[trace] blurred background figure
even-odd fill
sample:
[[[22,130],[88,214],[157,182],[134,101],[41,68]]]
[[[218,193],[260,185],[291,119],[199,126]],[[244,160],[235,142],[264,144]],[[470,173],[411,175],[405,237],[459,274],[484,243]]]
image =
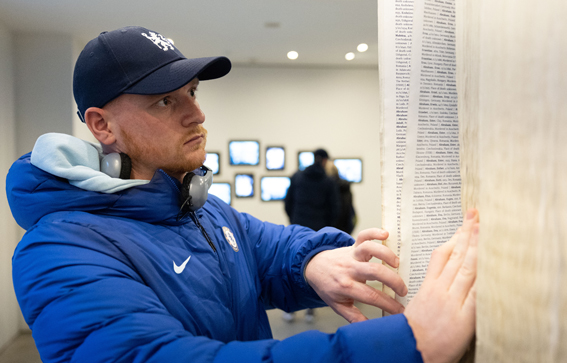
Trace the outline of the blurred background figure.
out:
[[[341,178],[339,174],[338,169],[334,163],[330,160],[328,160],[325,166],[325,170],[328,176],[337,183],[339,188],[340,204],[340,211],[334,226],[335,227],[349,234],[352,233],[356,225],[356,213],[353,204],[353,196],[350,187],[351,183]]]
[[[324,227],[330,226],[334,226],[339,215],[340,209],[340,202],[338,186],[326,173],[325,167],[329,159],[328,153],[323,149],[318,149],[314,151],[314,163],[302,171],[298,171],[292,176],[290,185],[285,200],[285,211],[289,218],[291,224],[296,224],[310,228],[316,231]]]
[[[289,218],[291,224],[296,224],[310,228],[316,231],[324,227],[335,226],[340,213],[341,208],[338,184],[327,175],[325,168],[329,160],[329,156],[326,150],[322,149],[318,149],[314,151],[314,163],[302,171],[298,171],[292,176],[290,185],[285,200],[285,211]],[[305,316],[306,322],[312,322],[314,318],[314,309],[307,309]],[[282,317],[285,321],[291,322],[294,318],[294,313],[285,311]]]

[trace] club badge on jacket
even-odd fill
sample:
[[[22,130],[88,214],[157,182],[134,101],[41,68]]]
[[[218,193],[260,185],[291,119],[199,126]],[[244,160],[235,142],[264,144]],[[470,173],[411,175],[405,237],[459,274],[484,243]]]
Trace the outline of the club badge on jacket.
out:
[[[225,226],[225,227],[222,228],[224,233],[225,238],[235,252],[238,252],[239,250],[236,240],[232,232],[229,228]]]

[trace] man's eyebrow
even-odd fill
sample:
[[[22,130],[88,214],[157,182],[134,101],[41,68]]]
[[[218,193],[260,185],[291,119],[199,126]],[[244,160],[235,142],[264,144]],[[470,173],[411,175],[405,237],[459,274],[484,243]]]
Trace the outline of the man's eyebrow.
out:
[[[152,100],[157,99],[159,99],[164,97],[170,94],[172,92],[169,92],[165,93],[157,94],[145,95],[148,97]]]
[[[161,98],[171,94],[180,89],[177,89],[172,91],[164,93],[156,94],[144,95],[146,96],[153,100]],[[197,87],[200,83],[201,82],[197,79],[191,81],[185,85],[179,88],[183,88],[188,86]]]

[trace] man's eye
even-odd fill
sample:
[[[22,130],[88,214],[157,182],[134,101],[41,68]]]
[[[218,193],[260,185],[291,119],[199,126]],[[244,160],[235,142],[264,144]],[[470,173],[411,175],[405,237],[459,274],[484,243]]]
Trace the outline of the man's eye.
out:
[[[170,103],[169,97],[166,97],[162,99],[158,102],[158,106],[164,107],[169,105]]]
[[[197,89],[190,89],[189,93],[191,97],[196,97]]]

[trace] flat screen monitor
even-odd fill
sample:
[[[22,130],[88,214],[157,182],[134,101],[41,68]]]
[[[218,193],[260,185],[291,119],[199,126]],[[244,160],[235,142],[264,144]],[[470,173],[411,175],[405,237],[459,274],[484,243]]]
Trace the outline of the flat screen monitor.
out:
[[[204,163],[204,165],[211,169],[214,175],[219,174],[220,172],[220,154],[216,152],[209,152],[207,153],[206,154],[206,159]]]
[[[227,182],[213,182],[210,188],[209,189],[208,193],[216,196],[222,200],[229,205],[231,205],[231,184]]]
[[[313,152],[309,151],[300,151],[298,154],[298,166],[299,170],[303,170],[314,163],[314,156]]]
[[[288,189],[290,185],[290,177],[261,177],[261,197],[262,201],[274,201],[286,199],[285,198]]]
[[[236,197],[242,198],[253,197],[254,195],[254,176],[251,174],[236,174],[234,183],[235,187],[235,193]]]
[[[285,166],[285,151],[284,147],[275,146],[271,146],[266,148],[266,166],[267,170],[283,170]]]
[[[359,158],[338,158],[333,161],[338,170],[339,174],[341,178],[353,183],[360,183],[362,180],[362,160]]]
[[[260,154],[259,141],[229,141],[229,153],[230,165],[259,165]]]

